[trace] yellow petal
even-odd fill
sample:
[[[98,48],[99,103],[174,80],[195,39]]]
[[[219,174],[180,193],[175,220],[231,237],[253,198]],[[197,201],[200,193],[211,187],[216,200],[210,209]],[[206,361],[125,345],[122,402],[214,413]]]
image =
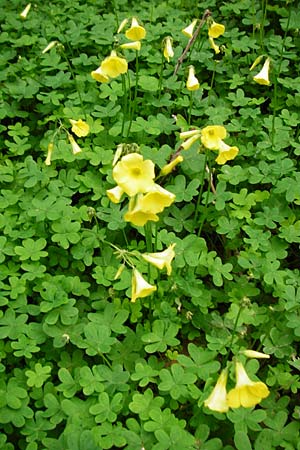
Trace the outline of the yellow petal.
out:
[[[138,41],[146,37],[146,29],[139,25],[139,24],[136,18],[134,17],[133,16],[131,26],[125,33],[126,37],[131,40],[134,41]]]
[[[152,294],[157,289],[156,286],[151,285],[145,280],[141,274],[137,269],[133,269],[132,282],[132,287],[131,302],[135,302],[137,298],[143,298],[148,296]]]
[[[194,19],[191,24],[186,27],[186,28],[182,30],[182,33],[186,36],[190,38],[192,38],[193,34],[194,28],[197,22],[197,19]]]
[[[225,30],[225,26],[214,21],[213,20],[209,26],[208,33],[209,37],[216,38],[217,38],[223,34],[224,34]]]

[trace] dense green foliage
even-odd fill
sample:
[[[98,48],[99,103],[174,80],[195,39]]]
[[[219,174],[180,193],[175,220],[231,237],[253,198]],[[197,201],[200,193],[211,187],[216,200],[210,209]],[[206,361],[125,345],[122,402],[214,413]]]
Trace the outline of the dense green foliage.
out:
[[[95,450],[121,448],[132,450],[231,450],[300,449],[299,428],[300,409],[299,398],[300,283],[299,268],[300,217],[299,132],[300,108],[299,37],[300,17],[296,2],[257,0],[196,2],[191,0],[150,1],[60,0],[33,3],[25,20],[19,16],[26,5],[22,0],[2,0],[0,75],[0,339],[0,448],[4,450]],[[196,144],[183,153],[184,161],[159,182],[176,196],[176,201],[159,215],[161,219],[150,228],[137,228],[123,220],[125,204],[111,204],[105,192],[116,184],[112,177],[112,164],[117,145],[124,142],[155,163],[157,174],[179,147],[179,133],[190,125],[202,128],[208,125],[224,125],[229,135],[227,142],[240,148],[237,157],[223,166],[215,164],[215,152],[199,152]],[[235,381],[231,360],[238,357],[244,364],[251,379],[265,382],[271,394],[254,408],[237,408],[221,414],[203,406],[224,366],[229,365],[229,389]],[[139,270],[148,274],[158,290],[151,296],[131,301],[131,272],[127,266],[115,280],[120,263],[111,244],[128,251],[146,252],[149,234],[153,233],[152,250],[159,251],[176,242],[171,276],[138,262]],[[117,44],[127,41],[117,30],[122,19],[136,16],[148,31],[137,60],[134,50],[122,51],[128,62],[128,74],[100,85],[90,75]],[[222,51],[216,55],[208,41],[206,24],[175,76],[173,70],[189,39],[180,32],[195,18],[201,18],[207,7],[216,21],[225,25],[226,33],[216,40]],[[91,126],[89,135],[76,139],[83,152],[74,155],[64,129],[71,131],[70,119],[83,119]],[[252,79],[262,65],[249,72],[250,66],[259,55],[270,58],[270,85],[259,85]],[[185,86],[189,64],[193,64],[201,88],[190,93]],[[164,37],[172,36],[175,55],[168,63],[162,55]],[[244,348],[268,353],[271,359],[247,359],[239,353]],[[54,144],[51,166],[44,164],[50,142]],[[41,53],[51,41],[57,41],[51,50]],[[123,114],[132,112],[132,123]]]

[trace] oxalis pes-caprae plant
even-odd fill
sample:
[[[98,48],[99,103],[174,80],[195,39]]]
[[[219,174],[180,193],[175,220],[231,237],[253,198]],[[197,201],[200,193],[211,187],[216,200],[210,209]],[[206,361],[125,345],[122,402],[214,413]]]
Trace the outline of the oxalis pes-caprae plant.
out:
[[[184,159],[184,153],[197,143],[198,151],[205,153],[205,162],[201,182],[204,183],[205,171],[211,173],[211,151],[218,151],[215,163],[222,165],[234,159],[239,153],[238,147],[229,145],[223,141],[227,136],[226,128],[221,125],[209,125],[199,128],[188,123],[179,135],[181,142],[166,165],[155,175],[155,164],[149,159],[145,160],[139,152],[139,145],[119,144],[112,165],[112,176],[117,185],[106,192],[111,202],[117,204],[128,198],[124,220],[136,226],[138,230],[143,227],[148,253],[141,253],[135,250],[129,251],[119,248],[115,244],[105,242],[114,248],[116,257],[122,261],[115,275],[115,281],[119,278],[123,270],[127,267],[132,271],[131,294],[131,302],[153,295],[155,302],[155,292],[158,288],[154,284],[152,272],[148,270],[149,283],[137,267],[143,260],[160,270],[166,269],[168,276],[172,271],[172,261],[176,254],[175,242],[159,253],[154,247],[155,237],[151,226],[152,222],[159,221],[159,214],[176,200],[176,195],[164,188],[158,181],[162,183]],[[128,138],[136,107],[138,83],[138,56],[142,45],[142,41],[146,36],[146,30],[139,22],[137,18],[133,16],[130,27],[125,31],[125,37],[129,41],[118,45],[111,52],[91,74],[93,79],[101,83],[107,83],[121,75],[123,79],[123,86],[126,87],[126,75],[128,71],[128,64],[124,50],[136,50],[136,64],[134,98],[131,103],[126,101],[128,110],[123,115],[122,134]],[[227,393],[226,388],[228,369],[223,369],[211,393],[204,403],[207,408],[219,412],[227,412],[230,408],[251,407],[256,405],[269,395],[268,387],[262,381],[253,381],[249,378],[241,361],[236,355],[231,363],[235,365],[236,386]],[[225,33],[225,26],[214,21],[209,10],[205,10],[201,21],[195,20],[181,31],[189,40],[174,69],[176,75],[195,42],[203,25],[207,23],[209,43],[216,54],[220,53],[220,48],[214,41]],[[190,94],[190,112],[192,107],[193,93],[201,87],[193,65],[189,65],[186,87]],[[81,119],[69,119],[72,126],[71,131],[78,137],[86,136],[89,132],[89,125]],[[267,58],[261,72],[253,77],[254,81],[260,84],[269,85],[269,72],[270,58]],[[174,56],[172,36],[167,36],[163,42],[163,57],[169,62]],[[73,136],[62,126],[58,129],[66,132],[74,154],[82,151]],[[250,358],[270,358],[266,354],[252,350],[244,350],[242,353]],[[116,31],[121,42],[124,37],[119,35],[129,23],[126,17]],[[46,164],[50,165],[54,144],[54,138],[49,144]],[[253,70],[262,58],[258,57],[249,70]],[[130,91],[130,82],[128,77],[127,91]],[[198,21],[198,26],[194,32]]]
[[[299,130],[297,52],[299,36],[297,9],[292,2],[271,5],[264,1],[224,2],[195,8],[190,0],[160,2],[88,1],[22,4],[19,0],[5,6],[2,41],[6,46],[0,58],[1,73],[0,178],[0,392],[0,446],[4,450],[47,450],[123,448],[128,450],[203,449],[268,450],[299,447],[299,409],[296,395],[300,385],[298,350],[299,332],[299,278],[297,250],[299,241],[298,180]]]

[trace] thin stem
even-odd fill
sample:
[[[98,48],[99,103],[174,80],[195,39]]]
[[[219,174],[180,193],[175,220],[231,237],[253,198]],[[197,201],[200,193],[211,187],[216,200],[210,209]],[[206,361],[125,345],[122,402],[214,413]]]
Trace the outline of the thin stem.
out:
[[[160,70],[159,76],[158,93],[158,99],[162,98],[161,97],[162,84],[163,76],[164,60],[164,56],[162,52],[162,56]]]
[[[128,137],[129,135],[133,119],[136,110],[137,100],[138,87],[139,71],[139,64],[138,51],[136,51],[136,72],[135,81],[134,98],[132,107],[130,115],[130,122],[128,127],[127,136]]]
[[[193,105],[193,91],[190,91],[189,107],[188,116],[188,123],[190,126],[191,122],[192,107]]]
[[[201,177],[200,188],[195,209],[194,219],[193,220],[194,224],[194,228],[196,228],[196,225],[199,213],[199,209],[203,191],[204,187],[204,181],[206,168],[207,160],[207,150],[205,153],[205,157],[203,165],[203,169]]]
[[[232,347],[233,341],[235,337],[238,324],[239,319],[242,311],[244,307],[244,305],[243,301],[242,301],[238,312],[234,323],[234,327],[233,328],[230,342],[228,346],[230,348]],[[227,352],[226,358],[224,362],[224,366],[226,367],[226,364],[228,360],[229,356],[229,352]]]
[[[205,10],[205,11],[195,32],[192,37],[189,41],[186,47],[181,55],[178,59],[174,72],[174,75],[176,75],[181,65],[191,47],[194,43],[198,36],[200,32],[200,31],[208,17],[211,16],[211,12],[209,10]]]

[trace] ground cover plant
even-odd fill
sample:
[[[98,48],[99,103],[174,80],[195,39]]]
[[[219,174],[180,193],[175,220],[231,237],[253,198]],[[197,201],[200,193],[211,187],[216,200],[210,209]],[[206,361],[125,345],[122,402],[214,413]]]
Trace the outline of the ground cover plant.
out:
[[[296,2],[257,0],[196,2],[189,0],[160,1],[88,0],[25,3],[20,0],[2,1],[1,37],[0,212],[0,448],[4,450],[87,450],[118,449],[245,450],[300,449],[299,429],[300,407],[298,399],[299,379],[300,300],[299,251],[300,234],[299,141],[300,76],[299,71],[300,17]]]

